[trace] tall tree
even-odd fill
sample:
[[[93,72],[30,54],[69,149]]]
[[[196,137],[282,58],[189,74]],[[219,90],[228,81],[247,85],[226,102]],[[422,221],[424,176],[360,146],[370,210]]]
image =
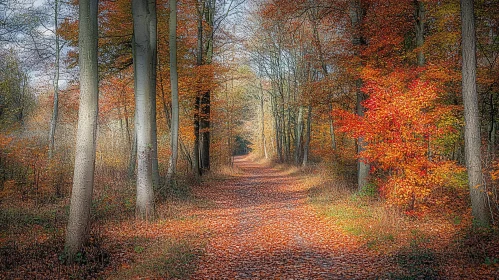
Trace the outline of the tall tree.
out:
[[[211,92],[209,89],[203,91],[200,98],[200,108],[201,112],[200,125],[201,140],[200,149],[200,163],[202,171],[206,171],[210,169],[210,139],[211,97]],[[206,47],[205,64],[209,65],[212,63],[214,51],[213,47],[214,45],[214,36],[215,28],[214,24],[215,16],[216,0],[204,0],[205,19],[208,25],[208,31],[206,43]]]
[[[156,15],[152,15],[148,0],[132,0],[132,6],[134,38],[133,43],[133,55],[135,82],[135,102],[136,106],[135,119],[135,124],[137,135],[137,177],[136,186],[137,190],[136,207],[136,217],[139,219],[152,219],[154,215],[153,174],[153,120],[154,122],[152,103],[154,91],[152,83],[154,60],[154,54],[151,42],[151,20]]]
[[[462,89],[464,109],[465,127],[464,131],[465,145],[465,153],[468,178],[472,207],[472,214],[475,221],[478,225],[488,226],[490,223],[490,213],[487,204],[487,195],[483,180],[481,154],[480,115],[479,117],[478,98],[476,84],[476,44],[474,14],[474,0],[461,0],[462,40]]]
[[[149,41],[150,47],[152,54],[151,74],[150,78],[151,94],[151,119],[152,159],[152,178],[154,187],[158,187],[160,183],[159,169],[158,156],[157,137],[156,106],[156,94],[157,60],[157,21],[156,0],[148,0],[149,24]]]
[[[426,18],[426,12],[424,4],[421,0],[414,0],[415,10],[415,16],[416,22],[415,20],[416,34],[416,47],[418,48],[417,53],[417,65],[420,66],[424,66],[425,62],[425,60],[424,53],[422,49],[424,42],[424,34]]]
[[[195,98],[194,107],[194,121],[193,125],[194,131],[194,138],[192,168],[197,179],[201,173],[201,169],[200,167],[201,163],[200,154],[200,105],[201,95],[198,91]],[[203,18],[205,7],[204,0],[197,0],[196,2],[198,15],[197,22],[197,39],[196,62],[196,66],[203,66]]]
[[[70,262],[81,248],[88,235],[90,218],[90,212],[94,178],[96,143],[98,108],[98,61],[97,57],[98,39],[98,22],[97,18],[98,10],[98,0],[79,0],[79,51],[80,81],[80,100],[78,118],[78,125],[76,145],[75,165],[69,217],[66,236],[65,249]]]
[[[175,182],[176,169],[178,154],[179,123],[179,111],[178,88],[177,58],[177,4],[176,0],[169,0],[170,13],[169,26],[170,61],[170,72],[171,88],[172,110],[171,131],[171,154],[169,162],[169,167],[167,175],[167,184],[174,184]]]
[[[364,13],[361,0],[352,0],[350,7],[350,17],[353,30],[353,44],[358,48],[365,44],[365,40],[362,35],[362,30],[361,26],[362,20]],[[359,157],[357,161],[357,173],[358,189],[360,190],[367,185],[370,167],[368,163],[367,164],[367,159]],[[357,98],[356,109],[357,115],[364,116],[365,109],[362,102],[366,99],[365,93],[361,90],[363,82],[361,78],[359,78],[355,81],[356,87],[356,94]],[[359,137],[357,140],[357,150],[358,154],[365,150],[365,143],[363,138]],[[356,50],[356,55],[360,57],[359,51],[360,50]]]
[[[55,148],[55,135],[58,117],[59,108],[59,90],[60,68],[60,56],[61,52],[60,41],[60,36],[58,30],[59,23],[58,22],[60,4],[60,0],[54,0],[54,24],[55,46],[55,65],[54,63],[55,71],[53,85],[54,92],[53,109],[50,123],[49,140],[49,157],[52,158]]]

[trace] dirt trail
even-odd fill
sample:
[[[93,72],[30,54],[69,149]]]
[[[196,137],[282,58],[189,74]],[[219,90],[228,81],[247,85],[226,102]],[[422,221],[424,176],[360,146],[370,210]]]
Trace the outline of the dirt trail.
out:
[[[284,172],[253,163],[240,156],[235,163],[244,173],[219,184],[203,187],[197,195],[208,198],[217,204],[213,209],[205,210],[198,214],[208,225],[210,236],[205,255],[201,259],[193,279],[361,279],[386,278],[386,260],[365,252],[356,241],[342,234],[339,230],[316,215],[307,203],[307,192],[299,185],[300,176],[287,176]],[[376,267],[376,273],[370,269]]]

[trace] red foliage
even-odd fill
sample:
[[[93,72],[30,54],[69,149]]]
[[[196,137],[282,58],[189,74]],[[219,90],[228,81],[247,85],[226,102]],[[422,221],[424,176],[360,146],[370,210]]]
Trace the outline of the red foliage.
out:
[[[452,174],[461,170],[454,162],[445,159],[444,155],[446,138],[456,132],[457,119],[453,115],[454,107],[439,103],[440,90],[435,84],[418,78],[414,73],[399,70],[382,77],[378,71],[366,68],[363,74],[365,82],[363,89],[369,96],[363,104],[367,110],[365,116],[361,117],[343,110],[337,110],[333,113],[338,119],[340,130],[355,138],[363,138],[367,143],[366,149],[358,155],[372,163],[374,172],[377,168],[385,174],[382,178],[380,190],[390,203],[409,206],[411,211],[416,201],[421,202],[429,195],[434,188],[448,184],[452,178]]]

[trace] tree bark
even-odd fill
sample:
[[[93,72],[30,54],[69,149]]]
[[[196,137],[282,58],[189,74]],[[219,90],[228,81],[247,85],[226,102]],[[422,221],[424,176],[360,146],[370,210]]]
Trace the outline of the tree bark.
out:
[[[264,99],[263,88],[260,80],[260,88],[262,92],[260,98],[261,121],[261,142],[262,147],[261,148],[265,159],[268,159],[268,154],[266,146],[265,129],[265,120],[264,103]]]
[[[136,128],[135,126],[133,133],[133,137],[130,149],[129,161],[128,170],[128,174],[129,178],[133,178],[135,175],[136,168],[137,162],[137,133]]]
[[[312,113],[312,106],[310,105],[309,104],[308,109],[307,124],[305,141],[304,146],[304,152],[303,156],[302,167],[306,167],[308,164],[309,152],[311,137],[311,133]]]
[[[329,109],[329,123],[331,142],[331,146],[332,150],[336,150],[336,142],[335,131],[334,127],[332,111],[333,111],[333,105],[330,100]]]
[[[201,93],[199,89],[197,94],[195,98],[194,107],[194,125],[193,123],[194,131],[193,159],[193,164],[192,168],[196,178],[200,178],[199,177],[201,173],[200,163],[201,165],[200,152],[200,112],[200,105]],[[203,0],[197,0],[198,8],[197,6],[198,11],[197,46],[197,58],[196,65],[199,66],[203,65],[203,16],[205,8]],[[200,87],[200,82],[202,81],[198,81]]]
[[[177,59],[177,31],[176,33],[177,25],[177,0],[169,0],[170,13],[169,26],[170,61],[170,70],[172,109],[172,117],[170,135],[171,133],[171,154],[169,162],[169,167],[167,175],[167,181],[168,185],[175,184],[176,169],[178,154],[178,145],[179,123],[179,111],[178,88]]]
[[[476,45],[473,0],[461,0],[462,40],[462,89],[464,108],[465,129],[464,133],[465,143],[465,154],[468,177],[468,182],[470,193],[472,208],[472,215],[475,223],[481,226],[489,226],[491,217],[487,204],[487,194],[483,182],[481,155],[481,145],[480,124],[478,102],[478,98],[476,86]]]
[[[201,136],[200,151],[201,162],[200,163],[202,172],[210,171],[210,156],[211,130],[211,90],[204,90],[201,96],[200,102],[201,100],[200,108],[201,112],[200,125]],[[206,59],[205,64],[210,65],[212,62],[213,55],[214,25],[215,6],[216,0],[204,0],[205,10],[204,8],[206,22],[208,23],[209,28],[206,45]]]
[[[153,52],[150,41],[150,20],[151,15],[148,6],[150,1],[146,0],[132,0],[132,8],[134,31],[134,54],[133,54],[135,73],[135,97],[136,111],[137,151],[137,181],[136,218],[141,219],[151,219],[154,217],[153,172],[152,166],[153,156],[153,141],[152,136],[153,124],[152,107],[153,91],[151,83],[153,72]]]
[[[97,57],[98,41],[98,22],[97,18],[98,10],[98,0],[79,0],[79,55],[80,77],[80,97],[74,173],[69,217],[66,235],[65,249],[69,260],[71,262],[86,240],[88,235],[89,228],[95,165],[96,138],[97,132],[98,100],[98,61]]]
[[[206,172],[206,171],[210,170],[210,125],[211,103],[211,92],[208,90],[203,93],[200,100],[201,102],[200,108],[201,112],[200,124],[201,142],[200,148],[201,160],[201,166],[202,172]]]
[[[425,58],[423,50],[421,49],[424,43],[424,33],[426,18],[426,12],[424,4],[421,0],[414,0],[416,8],[415,14],[416,20],[416,47],[418,48],[417,55],[417,65],[420,66],[424,66],[425,62]]]
[[[350,8],[350,15],[353,31],[353,44],[356,48],[365,44],[365,40],[362,35],[361,24],[363,16],[363,12],[361,0],[352,0]],[[358,190],[361,190],[367,185],[368,181],[370,167],[366,159],[359,157],[357,161],[357,176]],[[355,83],[356,87],[356,99],[357,97],[356,112],[358,116],[364,116],[365,107],[361,104],[366,98],[364,94],[361,89],[363,82],[359,77]],[[362,137],[357,139],[357,153],[360,153],[365,150],[366,143],[364,141]],[[359,56],[359,50],[356,50],[356,55]]]
[[[300,164],[302,145],[302,141],[303,121],[303,106],[300,106],[299,108],[297,124],[295,129],[296,129],[295,147],[294,160],[296,165]]]
[[[55,135],[58,117],[59,90],[60,68],[60,39],[58,31],[59,2],[59,0],[55,0],[54,5],[54,22],[55,44],[55,72],[53,84],[54,91],[53,110],[51,119],[50,123],[49,140],[49,158],[52,159],[55,149]]]
[[[156,105],[156,93],[157,61],[157,21],[156,4],[156,0],[148,0],[149,24],[149,42],[152,55],[151,72],[150,82],[151,92],[151,135],[152,147],[151,151],[152,163],[152,173],[153,187],[158,187],[160,183],[159,166],[158,160],[157,145],[157,127],[156,114],[157,110]]]

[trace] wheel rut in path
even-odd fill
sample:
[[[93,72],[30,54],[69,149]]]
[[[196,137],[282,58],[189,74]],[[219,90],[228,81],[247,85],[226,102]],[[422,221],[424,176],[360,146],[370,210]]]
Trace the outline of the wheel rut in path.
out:
[[[196,195],[214,201],[216,205],[211,209],[200,211],[197,215],[206,223],[210,233],[205,253],[199,261],[197,270],[192,278],[197,279],[370,279],[379,277],[370,268],[377,267],[376,272],[386,275],[380,268],[387,267],[384,258],[366,253],[357,241],[343,234],[331,224],[318,217],[307,203],[307,192],[299,183],[301,177],[289,176],[283,171],[259,165],[248,160],[244,157],[237,157],[235,163],[243,173],[228,180],[204,186],[198,190]]]

